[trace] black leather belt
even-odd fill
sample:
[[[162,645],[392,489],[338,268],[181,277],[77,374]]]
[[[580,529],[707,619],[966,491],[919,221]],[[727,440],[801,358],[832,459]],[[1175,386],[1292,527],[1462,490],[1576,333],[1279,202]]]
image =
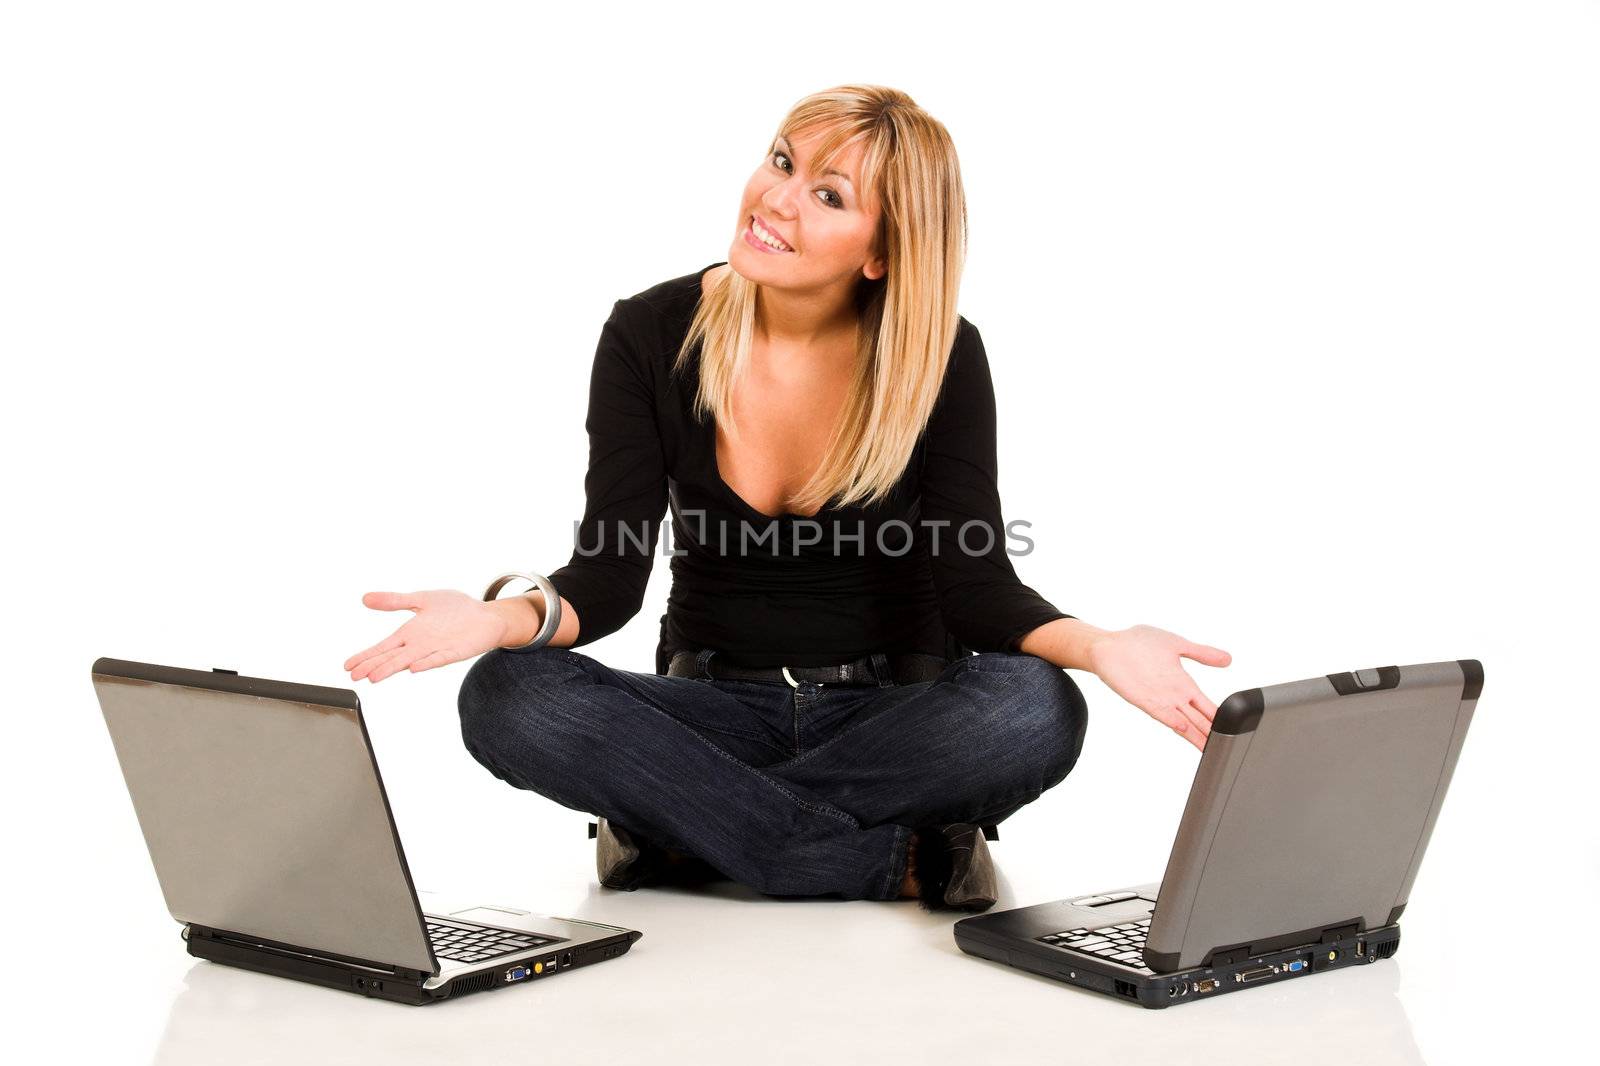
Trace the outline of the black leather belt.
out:
[[[729,663],[712,649],[697,651],[683,650],[675,653],[670,660],[668,676],[743,680],[780,681],[795,687],[803,680],[819,684],[854,685],[883,685],[916,683],[935,679],[949,663],[942,657],[921,653],[875,653],[846,663],[822,666],[787,666],[753,667]]]

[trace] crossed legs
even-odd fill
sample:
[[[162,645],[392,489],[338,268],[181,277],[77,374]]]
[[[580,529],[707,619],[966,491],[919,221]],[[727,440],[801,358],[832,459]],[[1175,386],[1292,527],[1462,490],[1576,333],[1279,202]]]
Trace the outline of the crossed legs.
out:
[[[469,751],[498,777],[570,808],[606,816],[664,847],[694,854],[741,883],[768,894],[888,899],[899,895],[912,828],[955,821],[996,823],[1063,779],[1079,757],[1086,723],[1084,700],[1067,673],[1034,656],[987,653],[955,661],[933,682],[882,688],[723,682],[616,670],[572,649],[546,647],[528,652],[492,651],[476,662],[463,681],[459,701],[463,738]]]

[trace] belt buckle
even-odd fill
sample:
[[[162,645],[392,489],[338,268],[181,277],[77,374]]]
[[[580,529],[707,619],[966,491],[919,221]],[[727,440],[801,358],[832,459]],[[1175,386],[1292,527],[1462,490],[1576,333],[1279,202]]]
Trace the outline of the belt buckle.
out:
[[[798,689],[799,683],[790,672],[788,666],[785,665],[780,668],[784,678],[793,689]],[[818,687],[821,687],[822,683],[817,682]]]

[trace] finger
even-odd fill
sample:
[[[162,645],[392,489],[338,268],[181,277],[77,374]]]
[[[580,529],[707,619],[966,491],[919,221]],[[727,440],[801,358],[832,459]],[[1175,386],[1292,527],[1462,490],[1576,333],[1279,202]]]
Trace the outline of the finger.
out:
[[[424,653],[416,648],[408,647],[401,650],[377,666],[369,677],[369,681],[375,684],[404,669],[417,659]]]
[[[353,673],[352,680],[359,680],[363,677],[367,677],[371,681],[375,682],[377,679],[371,676],[381,667],[394,657],[405,652],[406,648],[402,646],[391,651],[374,657],[360,665]]]
[[[1155,717],[1164,722],[1176,732],[1199,750],[1203,750],[1206,740],[1197,725],[1174,704],[1161,707]]]
[[[400,645],[402,641],[397,631],[378,644],[355,654],[345,661],[343,668],[347,671],[354,669],[363,660],[377,654],[389,651]]]
[[[458,657],[449,651],[441,649],[419,658],[408,666],[411,672],[417,673],[448,664],[457,660]]]
[[[1158,704],[1146,708],[1146,713],[1175,731],[1184,734],[1195,731],[1187,717],[1180,712],[1175,704]]]
[[[1178,710],[1192,726],[1192,732],[1196,732],[1202,737],[1208,737],[1212,726],[1202,713],[1187,703],[1178,704]]]
[[[354,679],[370,672],[371,668],[400,648],[405,647],[405,640],[402,632],[396,636],[400,638],[393,646],[370,654],[359,660],[350,668]]]
[[[1206,665],[1216,667],[1227,667],[1231,662],[1231,655],[1227,651],[1211,646],[1191,643],[1187,643],[1180,653],[1183,656]]]
[[[415,611],[420,609],[421,605],[415,594],[380,591],[375,591],[364,594],[362,603],[372,609],[388,611],[407,609]]]
[[[1208,723],[1213,721],[1217,712],[1217,707],[1202,693],[1197,693],[1188,701],[1207,718]]]

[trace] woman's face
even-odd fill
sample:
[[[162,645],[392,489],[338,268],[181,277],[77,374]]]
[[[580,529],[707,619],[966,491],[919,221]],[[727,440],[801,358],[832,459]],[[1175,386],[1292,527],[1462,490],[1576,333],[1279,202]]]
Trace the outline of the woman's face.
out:
[[[880,215],[876,203],[868,211],[859,182],[860,145],[838,153],[826,173],[811,170],[812,149],[822,140],[822,129],[807,135],[796,134],[793,143],[780,136],[748,182],[743,193],[738,229],[729,252],[729,263],[738,274],[757,284],[783,289],[812,290],[852,286],[863,278],[876,280],[885,273],[885,262],[872,246]]]

